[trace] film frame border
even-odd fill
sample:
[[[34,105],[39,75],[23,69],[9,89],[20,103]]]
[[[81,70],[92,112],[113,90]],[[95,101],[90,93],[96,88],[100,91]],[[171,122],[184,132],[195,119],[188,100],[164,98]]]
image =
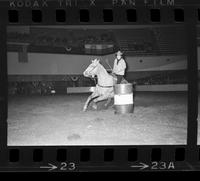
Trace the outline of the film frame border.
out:
[[[198,3],[191,4],[183,3],[184,4],[172,7],[161,7],[161,22],[151,22],[149,14],[150,7],[136,6],[134,9],[139,12],[144,9],[143,14],[137,14],[138,21],[134,22],[128,22],[129,25],[142,24],[148,25],[171,24],[177,25],[177,23],[184,25],[189,36],[187,38],[188,74],[188,122],[187,145],[151,145],[139,146],[135,145],[119,146],[57,146],[46,146],[42,147],[38,146],[25,147],[17,146],[7,146],[7,70],[7,65],[6,61],[1,61],[0,65],[1,73],[0,79],[1,97],[0,112],[4,114],[0,114],[0,132],[3,136],[0,139],[0,171],[48,171],[47,165],[50,171],[54,170],[59,171],[111,171],[130,171],[141,170],[130,167],[135,163],[141,163],[148,164],[149,167],[144,170],[171,170],[169,169],[163,169],[162,162],[169,166],[170,162],[174,162],[176,166],[173,170],[199,170],[200,152],[200,146],[197,146],[197,123],[198,105],[197,98],[198,94],[197,79],[197,62],[197,58],[196,25],[200,22],[198,19],[198,13],[200,6]],[[31,8],[17,8],[19,11],[19,22],[15,23],[8,23],[8,10],[16,10],[16,8],[9,8],[7,2],[3,2],[0,6],[0,29],[1,35],[6,35],[6,29],[7,25],[68,25],[66,24],[81,25],[86,24],[90,25],[103,24],[119,25],[127,24],[126,20],[126,16],[120,16],[121,18],[108,23],[102,22],[102,16],[97,16],[94,22],[88,22],[80,23],[78,13],[81,8],[86,8],[85,6],[81,7],[73,7],[71,11],[76,11],[75,22],[73,17],[71,17],[71,21],[66,21],[61,23],[56,22],[55,13],[56,8],[53,6],[47,9],[43,8],[39,8],[44,16],[45,17],[41,23],[33,23],[31,20]],[[165,13],[170,10],[172,14],[174,8],[183,9],[185,16],[183,23],[174,21],[173,16],[167,15],[171,18],[162,18]],[[0,36],[0,52],[2,60],[7,60],[6,53],[6,36]],[[69,170],[72,168],[66,165],[73,164],[74,162],[77,166],[75,170]],[[117,10],[125,14],[126,7],[124,8],[118,7]],[[42,164],[47,166],[43,169],[39,168]],[[58,159],[57,153],[64,154]],[[107,9],[112,9],[116,10],[116,8],[107,6]],[[28,13],[29,15],[25,19],[21,18]],[[48,14],[55,17],[49,18]],[[102,13],[102,6],[100,10]],[[34,161],[34,157],[37,159]],[[159,156],[154,156],[158,154]]]

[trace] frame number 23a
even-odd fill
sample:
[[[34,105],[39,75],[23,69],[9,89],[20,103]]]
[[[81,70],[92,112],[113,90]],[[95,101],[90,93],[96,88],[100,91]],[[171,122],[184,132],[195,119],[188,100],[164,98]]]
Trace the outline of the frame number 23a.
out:
[[[168,162],[170,163],[164,162],[155,162],[157,161],[151,163],[151,169],[154,170],[168,170],[173,169],[171,170],[175,169],[175,167],[174,162]]]

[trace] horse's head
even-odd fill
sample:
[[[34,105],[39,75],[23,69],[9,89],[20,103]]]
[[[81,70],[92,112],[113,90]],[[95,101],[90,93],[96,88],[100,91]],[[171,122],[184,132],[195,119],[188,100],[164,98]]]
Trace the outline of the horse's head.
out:
[[[83,73],[84,76],[86,77],[90,77],[94,78],[95,76],[96,75],[97,75],[98,66],[100,61],[99,59],[93,59],[95,60],[91,60],[91,63]]]

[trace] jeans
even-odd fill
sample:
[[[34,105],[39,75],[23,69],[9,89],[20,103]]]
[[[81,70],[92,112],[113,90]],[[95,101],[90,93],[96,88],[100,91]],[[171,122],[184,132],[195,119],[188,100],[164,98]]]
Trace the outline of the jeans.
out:
[[[116,75],[117,77],[117,84],[120,84],[123,78],[123,75]]]

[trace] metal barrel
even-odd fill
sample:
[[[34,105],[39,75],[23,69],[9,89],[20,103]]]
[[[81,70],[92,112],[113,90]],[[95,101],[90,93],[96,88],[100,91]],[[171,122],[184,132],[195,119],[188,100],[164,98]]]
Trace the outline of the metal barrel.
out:
[[[133,113],[134,108],[133,91],[133,85],[130,83],[126,84],[116,84],[114,87],[114,91],[115,95],[114,96],[114,100],[115,114],[120,114]]]

